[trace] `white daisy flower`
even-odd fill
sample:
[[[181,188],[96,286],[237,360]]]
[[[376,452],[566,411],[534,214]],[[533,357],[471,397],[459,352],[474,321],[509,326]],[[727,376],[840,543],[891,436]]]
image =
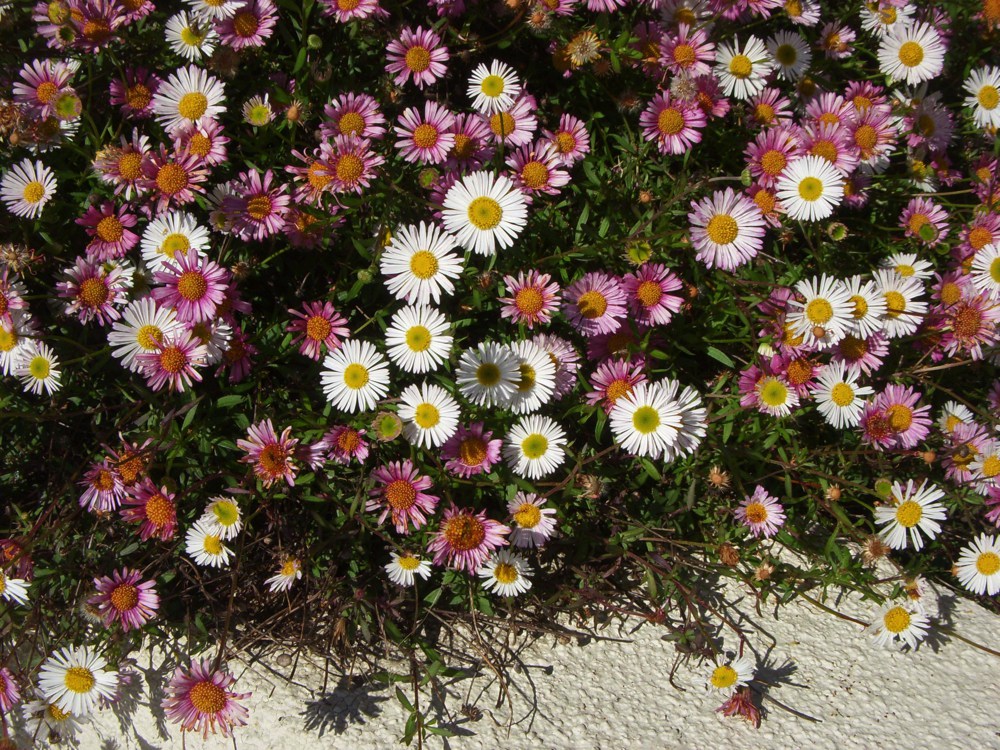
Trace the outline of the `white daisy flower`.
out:
[[[878,52],[880,70],[892,81],[902,80],[911,85],[934,79],[942,72],[944,65],[945,47],[938,32],[930,24],[920,23],[891,31],[882,38]]]
[[[755,659],[748,653],[733,659],[730,663],[714,667],[707,683],[708,690],[729,691],[740,686],[746,685],[754,678],[756,669]]]
[[[183,324],[179,322],[173,309],[159,307],[153,298],[145,297],[129,303],[124,309],[121,318],[114,322],[108,336],[109,343],[112,348],[112,356],[122,360],[122,365],[133,372],[141,372],[138,355],[156,352],[157,345],[167,338],[171,338],[183,328]]]
[[[978,595],[987,594],[992,596],[1000,592],[1000,537],[984,534],[978,536],[968,545],[962,548],[959,559],[955,567],[955,573],[964,588]]]
[[[750,99],[765,87],[767,76],[772,72],[774,65],[763,41],[751,35],[742,49],[738,39],[720,45],[716,56],[715,67],[715,74],[723,87],[726,95],[742,100]]]
[[[533,342],[525,340],[510,345],[510,351],[517,358],[519,370],[516,389],[510,401],[510,407],[515,414],[524,414],[536,411],[549,402],[555,388],[555,365],[546,351]]]
[[[405,552],[401,555],[395,552],[391,552],[391,561],[383,567],[390,580],[397,585],[404,587],[412,587],[418,575],[425,580],[429,578],[432,571],[430,561],[421,559],[409,552]]]
[[[529,479],[539,479],[555,471],[565,460],[565,434],[562,428],[549,417],[532,415],[521,419],[506,436],[503,447],[503,454],[507,464],[517,475]]]
[[[405,371],[415,373],[425,373],[437,369],[449,356],[453,340],[449,332],[451,323],[438,310],[426,305],[404,306],[394,314],[385,333],[387,352],[390,360]]]
[[[873,280],[865,280],[858,274],[846,280],[845,284],[850,301],[853,304],[851,334],[861,338],[866,338],[882,330],[886,309],[886,300]]]
[[[9,577],[0,569],[0,598],[16,604],[23,605],[27,603],[28,599],[28,582],[22,579]]]
[[[977,290],[981,293],[987,293],[994,298],[1000,298],[1000,245],[988,244],[980,248],[973,256],[971,267],[971,278]]]
[[[509,248],[523,230],[527,220],[527,209],[524,194],[518,190],[507,176],[481,171],[464,176],[449,189],[443,204],[443,222],[447,230],[454,235],[461,246],[482,255],[496,254],[498,244],[501,249]]]
[[[106,660],[87,646],[76,648],[63,648],[52,653],[40,666],[38,678],[38,686],[45,700],[55,704],[59,709],[79,717],[85,717],[97,709],[99,697],[112,702],[118,685],[118,672],[106,669]]]
[[[224,545],[220,533],[215,533],[214,524],[210,525],[203,520],[199,520],[186,532],[185,547],[187,553],[198,565],[213,567],[227,567],[234,552]]]
[[[978,68],[970,72],[969,76],[964,83],[964,89],[970,95],[964,100],[964,105],[973,109],[973,118],[976,125],[981,128],[1000,128],[1000,67],[990,66]]]
[[[786,322],[795,334],[803,337],[806,343],[824,349],[833,346],[852,330],[854,321],[853,314],[855,306],[852,302],[846,286],[839,280],[833,277],[823,275],[819,278],[804,279],[795,285],[795,291],[804,298],[800,301],[794,298],[789,300]]]
[[[886,311],[882,326],[886,336],[891,339],[909,335],[916,331],[927,311],[927,303],[917,299],[924,294],[924,287],[921,281],[915,277],[905,278],[894,271],[887,269],[878,269],[873,272],[875,284],[886,302]]]
[[[255,127],[262,127],[273,121],[275,114],[273,109],[269,101],[269,94],[259,95],[253,96],[243,104],[242,113],[244,122]]]
[[[194,65],[188,65],[173,72],[160,86],[153,98],[152,107],[157,121],[171,134],[190,124],[199,124],[207,120],[213,120],[219,115],[225,112],[225,91],[223,83],[203,69]]]
[[[190,332],[206,349],[204,361],[205,366],[214,366],[222,361],[229,346],[233,331],[232,326],[222,318],[218,318],[211,321],[194,324],[190,326]]]
[[[31,341],[26,346],[12,373],[20,379],[24,390],[40,395],[44,392],[50,396],[61,388],[59,362],[48,345],[39,341]]]
[[[522,555],[506,550],[498,550],[493,552],[476,574],[483,579],[484,588],[502,596],[514,596],[529,591],[532,584],[530,578],[533,570]]]
[[[971,471],[975,489],[984,495],[997,486],[1000,479],[1000,440],[991,439],[984,442],[979,452],[968,466]]]
[[[232,17],[240,8],[246,4],[246,0],[185,0],[193,15],[205,19],[209,21]]]
[[[880,263],[880,267],[891,269],[904,278],[914,277],[923,280],[930,279],[934,274],[934,264],[926,260],[919,259],[917,253],[894,253]]]
[[[437,447],[443,444],[457,431],[460,409],[458,402],[442,387],[424,382],[422,386],[410,385],[400,394],[399,417],[403,422],[403,435],[412,443],[420,447]]]
[[[39,690],[39,699],[28,702],[22,708],[25,721],[25,730],[29,736],[42,738],[47,737],[49,733],[54,733],[63,739],[71,738],[82,726],[86,719],[62,710],[54,703],[43,699]]]
[[[324,371],[321,378],[325,395],[335,408],[352,413],[373,409],[381,398],[385,397],[388,392],[389,380],[388,363],[371,343],[349,339],[335,351],[328,353],[324,361]]]
[[[504,345],[491,342],[479,343],[477,349],[469,349],[462,352],[456,372],[456,382],[462,395],[474,404],[487,407],[495,406],[508,407],[521,379],[519,358]]]
[[[772,416],[785,417],[791,415],[791,410],[799,406],[799,398],[796,392],[783,377],[771,375],[765,375],[756,382],[754,390],[757,396],[759,410]]]
[[[864,406],[864,397],[874,394],[873,388],[866,386],[860,386],[856,383],[860,375],[860,368],[856,366],[849,366],[842,360],[825,365],[817,377],[817,382],[812,389],[812,393],[817,403],[817,408],[829,424],[839,429],[844,429],[857,426],[860,422]]]
[[[177,259],[178,254],[186,255],[189,250],[193,249],[200,253],[207,253],[209,246],[210,238],[208,230],[198,224],[194,216],[180,211],[170,211],[155,218],[147,226],[142,235],[141,242],[142,258],[152,272],[164,270],[167,262]]]
[[[15,310],[12,314],[12,323],[9,327],[0,323],[0,374],[7,376],[12,375],[24,356],[31,348],[33,341],[30,337],[37,335],[36,325],[29,314]]]
[[[975,416],[971,410],[964,405],[954,400],[948,400],[942,408],[941,415],[938,420],[938,426],[941,431],[949,434],[953,433],[958,426],[962,424],[972,424],[975,420]]]
[[[909,5],[899,6],[887,3],[883,3],[878,0],[871,0],[865,2],[861,10],[862,18],[862,29],[882,38],[891,32],[900,30],[912,25],[915,8]]]
[[[907,534],[913,547],[917,550],[922,549],[924,542],[920,532],[932,541],[940,531],[941,527],[938,521],[945,520],[947,515],[944,505],[939,502],[945,495],[944,491],[925,480],[917,487],[911,478],[904,487],[899,481],[892,484],[891,505],[884,505],[875,508],[875,523],[883,526],[878,535],[893,549],[905,549],[907,545]]]
[[[301,567],[301,563],[298,559],[289,557],[283,561],[280,568],[277,573],[265,580],[269,590],[273,593],[290,590],[295,581],[301,579],[303,574]]]
[[[767,44],[768,52],[776,64],[778,76],[784,80],[797,81],[808,69],[812,59],[812,53],[806,40],[798,32],[778,31]]]
[[[187,12],[182,11],[168,18],[165,28],[165,39],[174,52],[190,61],[195,61],[211,55],[218,41],[218,36],[214,28],[207,19],[194,16],[189,16]]]
[[[662,387],[657,383],[643,382],[633,387],[631,391],[616,400],[609,415],[611,429],[615,442],[630,454],[659,459],[665,451],[675,444],[682,427],[681,410],[675,401],[667,397]]]
[[[389,292],[396,298],[412,304],[438,304],[443,295],[451,295],[454,291],[453,280],[460,277],[463,267],[463,259],[451,252],[457,245],[455,238],[434,225],[422,223],[418,225],[403,226],[393,235],[384,250],[380,260],[380,269]]]
[[[868,632],[873,636],[874,642],[877,646],[900,645],[908,645],[911,649],[915,649],[918,643],[926,637],[930,624],[929,618],[925,614],[910,607],[890,603],[881,607],[877,617],[869,627]]]
[[[509,109],[521,92],[521,85],[518,77],[512,68],[504,63],[495,60],[488,66],[484,63],[480,64],[471,75],[467,91],[469,97],[473,99],[472,107],[481,114],[488,116]]]
[[[212,498],[199,520],[210,532],[225,541],[233,540],[242,528],[242,514],[239,504],[233,499],[222,495]]]
[[[665,379],[659,382],[667,399],[676,403],[680,411],[681,421],[681,428],[674,445],[665,447],[663,458],[668,463],[680,457],[691,454],[697,449],[707,432],[707,412],[700,394],[690,386],[681,387],[677,380]]]
[[[34,218],[38,216],[45,205],[54,195],[57,187],[57,182],[51,170],[40,161],[35,161],[25,158],[0,176],[0,197],[10,213],[25,218]]]
[[[534,493],[527,493],[519,491],[507,506],[512,519],[510,541],[513,546],[523,548],[542,547],[556,532],[556,508],[544,507],[548,498],[540,497]]]
[[[776,187],[777,198],[785,208],[786,215],[796,220],[815,221],[829,217],[842,200],[844,181],[842,173],[830,162],[820,156],[809,155],[793,159],[779,175]]]

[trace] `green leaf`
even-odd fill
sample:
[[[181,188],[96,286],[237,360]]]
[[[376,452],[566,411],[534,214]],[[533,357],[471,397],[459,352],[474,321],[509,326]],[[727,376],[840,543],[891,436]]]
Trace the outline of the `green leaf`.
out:
[[[215,402],[218,407],[224,408],[242,403],[244,398],[242,395],[234,394],[230,394],[220,398]]]
[[[662,481],[662,475],[649,459],[645,458],[639,458],[645,472],[653,479],[657,481]]]
[[[400,687],[396,687],[395,695],[400,704],[404,707],[407,711],[414,712],[414,707]]]
[[[723,352],[714,346],[709,346],[707,349],[707,354],[714,359],[726,366],[731,368],[735,367],[735,364],[731,358]]]

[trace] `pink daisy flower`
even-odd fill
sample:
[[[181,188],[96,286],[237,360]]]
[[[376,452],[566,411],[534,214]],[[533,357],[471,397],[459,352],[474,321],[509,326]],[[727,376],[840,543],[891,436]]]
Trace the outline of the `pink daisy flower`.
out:
[[[114,571],[112,575],[93,579],[98,594],[88,599],[88,604],[95,606],[106,627],[111,627],[113,623],[119,622],[123,630],[127,631],[140,628],[154,616],[159,606],[159,598],[155,588],[155,580],[143,581],[140,571],[130,570],[126,567],[119,571]]]
[[[252,357],[259,352],[251,343],[240,326],[236,325],[233,329],[233,333],[227,347],[223,353],[222,362],[215,374],[218,378],[227,367],[229,371],[228,379],[230,383],[236,383],[242,381],[249,373],[253,365]]]
[[[194,382],[201,382],[202,378],[195,368],[204,366],[207,355],[206,347],[192,334],[184,329],[172,335],[165,336],[163,341],[158,343],[156,351],[137,355],[140,371],[146,379],[149,386],[156,392],[166,385],[173,391],[182,392]]]
[[[998,340],[997,326],[1000,321],[1000,305],[985,292],[980,294],[968,293],[953,305],[935,307],[936,329],[942,334],[939,345],[944,353],[952,358],[966,353],[975,361],[983,358],[982,346],[993,346]]]
[[[247,439],[237,439],[237,447],[248,454],[239,460],[243,463],[252,463],[254,472],[265,488],[270,487],[277,480],[284,479],[290,487],[294,485],[298,469],[294,461],[298,439],[291,438],[291,427],[286,427],[279,438],[275,432],[270,418],[248,427]]]
[[[625,297],[618,279],[604,272],[589,272],[569,286],[563,293],[562,312],[576,329],[587,336],[615,332],[620,326],[626,315]]]
[[[377,522],[382,523],[390,514],[397,533],[402,534],[410,534],[409,524],[416,530],[426,525],[429,516],[433,514],[439,501],[439,497],[423,492],[433,486],[430,478],[419,474],[411,460],[407,459],[401,462],[392,462],[374,470],[371,475],[376,484],[369,492],[370,498],[365,506],[367,511],[382,510]]]
[[[768,538],[773,537],[784,523],[785,517],[782,506],[776,497],[771,496],[762,486],[756,485],[753,494],[744,498],[734,512],[739,522],[745,525],[753,536],[757,538],[763,537]]]
[[[144,478],[131,489],[120,510],[121,517],[127,522],[140,523],[139,535],[142,542],[154,537],[164,541],[169,541],[174,537],[177,526],[175,495],[164,486],[159,488],[148,478]]]
[[[863,114],[872,108],[886,110],[892,110],[886,96],[884,87],[869,81],[852,81],[847,85],[844,95],[846,100],[852,104],[857,115]]]
[[[866,404],[860,423],[864,441],[881,449],[912,449],[929,434],[931,422],[929,406],[915,407],[922,395],[908,387],[900,385],[888,385],[883,392],[878,394]]]
[[[483,115],[484,122],[488,125],[492,140],[509,148],[520,146],[530,143],[538,126],[536,114],[537,104],[533,96],[523,94],[510,107],[503,111],[496,112],[491,115]]]
[[[915,197],[910,200],[900,216],[900,225],[904,230],[904,236],[915,240],[928,247],[936,246],[947,237],[949,230],[947,212],[940,206],[934,203],[931,199],[924,197]]]
[[[23,64],[19,74],[21,80],[13,84],[14,101],[19,104],[27,111],[26,113],[43,120],[55,114],[54,106],[60,94],[67,90],[72,91],[68,84],[74,73],[74,69],[64,62],[56,60],[36,60]]]
[[[778,89],[766,87],[752,96],[749,102],[750,118],[751,122],[764,128],[769,128],[790,125],[792,118],[791,101]]]
[[[639,54],[639,61],[644,74],[654,80],[660,80],[664,71],[664,67],[661,61],[661,50],[665,40],[666,32],[660,24],[655,22],[646,21],[637,23],[632,30],[632,35],[637,39],[628,46]]]
[[[120,140],[121,146],[114,146],[101,150],[95,157],[93,165],[95,171],[103,182],[114,186],[114,195],[121,195],[127,200],[144,192],[147,188],[141,187],[141,182],[145,179],[142,166],[149,151],[149,142],[147,136],[139,134],[138,130],[133,130],[131,141],[123,135]]]
[[[199,158],[193,154],[184,152],[168,152],[165,146],[161,144],[159,151],[149,152],[142,164],[143,179],[138,182],[139,188],[150,193],[155,205],[155,213],[161,213],[169,207],[185,205],[194,201],[196,193],[203,194],[205,190],[202,184],[208,178],[208,171]]]
[[[165,261],[164,270],[154,272],[154,282],[164,285],[151,290],[151,294],[160,306],[175,308],[178,319],[183,322],[208,322],[216,316],[218,306],[222,303],[226,286],[230,281],[229,272],[193,248],[184,254],[178,254],[174,259]]]
[[[286,327],[286,331],[297,334],[292,344],[302,341],[299,347],[299,352],[318,362],[324,354],[323,347],[328,351],[334,351],[340,347],[342,339],[347,338],[350,334],[346,319],[339,314],[329,301],[320,302],[304,302],[303,312],[289,308],[289,313],[297,318]]]
[[[987,245],[1000,245],[1000,213],[988,212],[975,212],[969,220],[967,225],[963,226],[959,233],[959,243],[953,250],[953,256],[959,261],[963,262]]]
[[[297,177],[294,190],[293,196],[295,203],[303,203],[315,206],[320,206],[324,195],[329,193],[333,182],[333,174],[329,165],[321,157],[321,151],[317,148],[308,153],[292,150],[292,156],[301,161],[302,165],[289,165],[285,167],[285,171]]]
[[[859,160],[857,151],[851,139],[849,131],[843,126],[831,124],[820,124],[801,128],[801,143],[802,153],[821,157],[830,163],[845,176],[853,172],[858,165]]]
[[[347,93],[339,96],[323,108],[324,116],[328,119],[320,124],[320,130],[323,140],[332,140],[339,136],[346,136],[374,140],[380,140],[386,134],[386,121],[379,109],[378,104],[374,97],[364,94]]]
[[[95,318],[101,326],[120,318],[121,314],[114,304],[123,303],[127,292],[127,282],[120,267],[114,267],[109,271],[105,271],[103,265],[79,256],[75,262],[74,266],[65,270],[66,280],[56,284],[59,297],[70,300],[63,311],[69,315],[76,314],[84,325]]]
[[[818,45],[824,52],[827,58],[837,60],[844,59],[851,56],[854,51],[852,44],[856,38],[856,33],[851,27],[832,20],[821,27]]]
[[[124,257],[139,241],[139,235],[130,230],[137,225],[137,217],[128,211],[127,205],[117,207],[110,201],[105,201],[99,206],[90,206],[82,217],[78,218],[75,223],[84,227],[90,240],[86,248],[87,256],[100,262]]]
[[[766,187],[758,183],[754,183],[745,191],[745,195],[755,203],[761,211],[764,221],[770,226],[778,228],[781,224],[780,217],[784,212],[783,205],[777,199],[775,186]]]
[[[713,73],[695,77],[694,82],[696,89],[694,100],[707,116],[719,118],[723,117],[729,112],[731,105],[723,90],[718,78]]]
[[[639,325],[649,327],[668,324],[675,313],[679,312],[684,302],[684,298],[671,293],[683,288],[681,280],[663,264],[655,263],[647,263],[636,272],[623,276],[623,289],[630,309]]]
[[[511,531],[508,527],[496,521],[486,518],[485,510],[477,512],[466,508],[460,509],[452,505],[445,510],[439,528],[428,545],[427,551],[434,555],[433,561],[434,565],[446,565],[456,570],[474,573],[484,564],[491,552],[508,545],[506,537]]]
[[[575,162],[583,159],[590,150],[590,141],[589,134],[583,121],[573,115],[563,114],[560,118],[558,127],[555,131],[543,130],[543,137],[551,142],[565,165],[572,166]]]
[[[276,5],[269,0],[250,0],[241,5],[232,16],[215,19],[215,29],[222,43],[236,50],[263,46],[273,33],[278,17]]]
[[[0,714],[9,714],[12,709],[20,702],[20,695],[18,686],[14,677],[10,670],[4,667],[0,669]]]
[[[615,359],[600,363],[590,379],[590,385],[592,390],[585,395],[586,402],[591,405],[601,404],[608,415],[619,398],[632,392],[635,386],[646,381],[642,363],[629,361],[622,359]]]
[[[571,343],[565,339],[551,334],[537,334],[530,340],[547,353],[555,366],[555,383],[551,399],[553,401],[557,401],[572,391],[576,385],[579,366],[579,353]]]
[[[436,164],[444,162],[455,142],[455,137],[450,130],[454,125],[455,117],[453,113],[435,102],[429,100],[425,102],[423,116],[415,107],[408,108],[403,112],[395,129],[398,139],[394,145],[405,161],[423,164]]]
[[[988,489],[988,496],[986,497],[985,504],[987,511],[985,514],[985,519],[1000,528],[1000,486],[994,486]]]
[[[362,429],[358,429],[345,425],[339,425],[327,432],[323,438],[329,447],[329,458],[339,464],[348,464],[352,459],[356,459],[361,465],[365,462],[369,454],[369,444],[364,438],[366,431]]]
[[[962,422],[955,426],[948,437],[947,450],[942,461],[946,478],[958,484],[965,484],[974,480],[971,464],[980,456],[986,447],[989,440],[989,435],[984,427],[976,423],[966,423]]]
[[[888,340],[883,333],[877,332],[867,337],[858,337],[850,333],[833,346],[831,361],[838,362],[843,362],[849,365],[856,366],[866,375],[870,375],[880,369],[889,351]]]
[[[388,17],[388,13],[379,6],[378,0],[321,0],[324,15],[331,16],[341,23],[347,23],[353,20],[359,20],[373,16],[383,18]]]
[[[431,29],[426,30],[419,26],[415,29],[407,27],[400,32],[399,38],[391,41],[386,50],[387,63],[385,69],[389,74],[395,74],[394,84],[402,87],[411,77],[417,87],[422,89],[438,80],[446,73],[449,56],[448,49],[441,44],[441,37]]]
[[[75,39],[76,33],[72,25],[72,11],[68,0],[39,0],[34,6],[32,14],[32,20],[35,24],[38,35],[46,40],[48,48],[64,49],[69,47]]]
[[[902,128],[906,134],[907,144],[914,149],[924,147],[933,152],[946,150],[951,143],[954,130],[954,121],[950,112],[940,101],[940,91],[925,96],[903,119]]]
[[[697,252],[696,258],[710,269],[715,267],[731,271],[745,264],[755,257],[762,249],[765,230],[765,223],[760,209],[755,202],[727,187],[724,191],[716,191],[713,195],[691,203],[692,210],[688,215],[691,230],[691,242]]]
[[[679,23],[676,34],[666,33],[660,48],[660,63],[676,76],[685,75],[692,77],[711,74],[711,65],[715,62],[715,44],[710,41],[705,30],[700,28],[693,30],[688,23]]]
[[[82,480],[78,484],[85,489],[79,499],[79,505],[93,512],[105,512],[113,510],[119,507],[126,494],[121,477],[110,461],[105,460],[99,463],[94,463],[84,475]]]
[[[747,158],[747,164],[751,174],[763,187],[773,188],[784,169],[792,160],[802,155],[798,129],[789,127],[777,127],[764,130],[758,134],[754,141],[749,144],[744,152]]]
[[[155,6],[152,0],[120,0],[121,5],[124,12],[124,24],[128,25],[149,15],[155,10]]]
[[[892,114],[872,108],[848,123],[853,145],[857,148],[861,163],[869,167],[879,167],[887,161],[889,154],[895,146],[897,138]]]
[[[13,326],[12,312],[27,310],[27,304],[22,296],[28,292],[23,284],[17,279],[16,274],[6,264],[0,270],[0,325],[10,330]]]
[[[176,152],[186,152],[195,155],[207,166],[216,166],[227,161],[228,153],[226,145],[230,139],[223,135],[223,127],[221,123],[215,120],[205,120],[200,123],[189,123],[181,127],[173,134],[173,145]]]
[[[526,196],[542,193],[556,196],[562,187],[570,181],[570,174],[563,169],[563,161],[550,142],[538,141],[534,144],[522,146],[511,154],[506,161],[512,179]]]
[[[702,139],[701,129],[706,125],[705,115],[695,103],[672,99],[669,93],[661,92],[655,96],[640,116],[639,124],[643,129],[644,138],[648,141],[656,143],[662,154],[684,154]]]
[[[445,469],[455,475],[467,478],[475,475],[488,473],[500,459],[502,440],[492,438],[492,432],[484,429],[483,422],[476,422],[467,427],[459,426],[458,431],[441,446],[441,456],[445,461]]]
[[[498,298],[501,305],[500,314],[502,318],[508,318],[517,323],[525,324],[531,330],[535,324],[544,325],[548,324],[559,303],[561,291],[558,283],[552,282],[549,274],[544,274],[534,270],[519,271],[516,277],[504,275],[504,284],[510,296]]]
[[[284,219],[291,199],[286,193],[286,185],[274,186],[273,181],[274,176],[272,170],[266,170],[262,177],[257,171],[242,172],[235,187],[235,194],[223,201],[223,209],[230,217],[233,233],[245,240],[253,239],[259,241],[280,232],[284,225]]]
[[[337,136],[332,143],[326,141],[320,145],[321,157],[328,165],[328,171],[331,177],[331,191],[335,193],[344,192],[354,192],[360,194],[377,174],[376,168],[384,162],[384,158],[372,151],[368,140],[345,136]]]
[[[89,53],[95,53],[117,39],[115,32],[126,20],[118,0],[76,0],[73,4],[72,22],[77,33],[74,45],[76,49]]]
[[[510,541],[513,546],[521,548],[541,548],[556,533],[556,508],[544,507],[548,499],[535,494],[519,491],[507,506],[512,521]]]
[[[249,714],[248,709],[238,702],[250,697],[251,693],[235,693],[229,689],[236,680],[228,671],[221,668],[213,668],[211,660],[205,659],[198,662],[192,662],[189,670],[178,666],[166,688],[166,696],[161,703],[167,718],[181,726],[183,731],[199,731],[204,739],[218,730],[223,736],[228,737],[232,727],[246,725]]]
[[[153,114],[152,101],[163,80],[155,74],[142,67],[126,67],[124,79],[114,78],[110,85],[110,104],[119,107],[124,117],[134,119],[148,118]]]
[[[856,117],[852,104],[835,92],[824,91],[806,103],[806,119],[811,120],[818,124],[846,126]]]
[[[471,113],[456,115],[450,132],[454,135],[454,142],[449,152],[445,165],[446,169],[468,172],[476,171],[488,160],[493,157],[494,149],[490,142],[490,132],[489,127],[479,115]]]

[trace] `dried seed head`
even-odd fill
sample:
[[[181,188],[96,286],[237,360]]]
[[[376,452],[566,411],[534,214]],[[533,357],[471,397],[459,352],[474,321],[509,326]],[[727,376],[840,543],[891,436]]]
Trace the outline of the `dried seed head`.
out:
[[[581,489],[584,496],[590,499],[597,499],[601,497],[605,490],[605,483],[601,478],[595,475],[587,474],[578,474],[576,480],[577,486]]]
[[[708,481],[712,488],[720,491],[730,488],[730,474],[714,464],[708,472]]]
[[[764,560],[755,570],[754,575],[755,580],[761,582],[769,580],[775,569],[774,565],[768,561]]]
[[[929,465],[933,464],[936,460],[937,457],[935,452],[929,450],[921,453],[921,458]]]
[[[721,544],[719,551],[720,560],[725,566],[734,567],[740,562],[740,556],[738,551],[735,546],[728,542]]]
[[[884,541],[877,536],[872,535],[866,538],[862,546],[862,557],[865,564],[870,566],[875,564],[879,560],[884,557],[890,552],[890,548],[886,545]]]
[[[842,494],[839,485],[834,484],[827,488],[824,494],[826,499],[832,502],[836,502],[840,500]]]

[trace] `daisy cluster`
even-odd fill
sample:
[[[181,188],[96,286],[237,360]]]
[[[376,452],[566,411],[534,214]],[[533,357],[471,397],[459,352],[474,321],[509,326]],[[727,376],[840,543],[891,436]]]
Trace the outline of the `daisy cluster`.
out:
[[[652,529],[719,553],[721,571],[761,555],[752,581],[766,586],[776,570],[763,556],[778,543],[794,546],[822,508],[836,518],[836,533],[868,524],[867,557],[890,550],[916,595],[881,610],[874,640],[915,646],[929,629],[917,573],[950,558],[958,583],[975,595],[1000,593],[1000,519],[999,359],[1000,317],[1000,69],[989,50],[1000,23],[996,2],[954,17],[934,4],[889,0],[849,4],[803,0],[426,0],[333,0],[280,6],[272,0],[45,0],[2,10],[0,35],[21,41],[4,52],[0,96],[0,401],[7,410],[0,480],[11,483],[10,539],[0,540],[0,596],[15,614],[65,595],[32,567],[56,550],[85,583],[76,640],[14,676],[0,639],[0,713],[31,697],[18,723],[67,735],[101,705],[116,704],[139,679],[95,644],[138,636],[172,615],[165,603],[197,595],[247,601],[279,623],[309,594],[330,610],[364,598],[372,613],[337,615],[364,633],[412,606],[526,607],[541,586],[576,592],[611,576],[584,571],[582,559],[653,553]],[[249,716],[221,658],[177,664],[161,706],[184,731],[226,734]],[[731,696],[721,711],[759,721],[749,697],[755,664],[742,657],[715,668],[709,683]],[[88,535],[76,548],[57,534],[84,524]],[[983,54],[966,57],[959,37]]]

